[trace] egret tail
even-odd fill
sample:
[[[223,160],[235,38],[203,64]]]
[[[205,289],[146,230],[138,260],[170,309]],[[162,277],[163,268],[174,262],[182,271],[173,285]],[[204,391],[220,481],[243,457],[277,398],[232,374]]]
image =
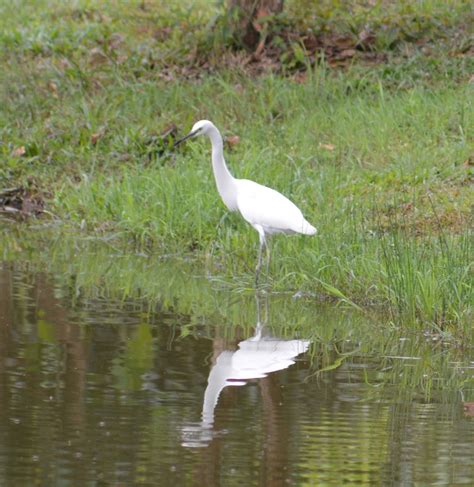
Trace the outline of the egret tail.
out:
[[[301,228],[297,229],[294,229],[299,233],[300,233],[304,235],[314,235],[317,233],[317,229],[306,220],[304,218],[301,225]]]

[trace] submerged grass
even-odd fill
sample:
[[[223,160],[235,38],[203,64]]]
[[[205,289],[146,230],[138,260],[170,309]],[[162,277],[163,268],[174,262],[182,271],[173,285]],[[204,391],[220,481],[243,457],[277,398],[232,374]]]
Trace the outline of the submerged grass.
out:
[[[388,308],[397,322],[433,328],[441,333],[470,333],[473,318],[472,263],[473,140],[472,59],[463,50],[455,52],[443,36],[427,50],[405,43],[389,54],[389,62],[368,68],[356,64],[344,71],[331,71],[324,61],[307,71],[304,79],[267,75],[254,79],[237,65],[187,82],[167,68],[189,53],[189,45],[180,46],[179,28],[183,7],[169,5],[157,15],[164,3],[152,3],[144,10],[139,2],[118,2],[116,10],[107,3],[82,2],[68,3],[41,2],[22,11],[30,27],[23,29],[14,23],[19,10],[2,4],[4,31],[0,38],[2,70],[0,120],[1,185],[10,185],[33,180],[53,193],[49,210],[80,233],[101,235],[156,255],[167,253],[196,254],[214,278],[237,290],[252,286],[257,235],[235,215],[226,212],[215,189],[206,142],[193,142],[176,152],[159,134],[173,123],[182,135],[198,118],[212,119],[225,135],[239,135],[240,142],[227,147],[228,163],[235,175],[272,186],[294,200],[320,232],[315,238],[277,237],[273,240],[273,259],[267,282],[276,291],[301,290],[318,299],[333,299],[362,308],[372,305]],[[392,17],[403,27],[411,17],[438,19],[441,2],[416,2],[415,10],[396,10]],[[191,24],[182,24],[181,35],[189,39],[193,30],[200,43],[209,34],[201,28],[210,19],[209,10],[194,7]],[[454,32],[466,8],[465,2],[451,2],[451,14],[442,18]],[[385,25],[379,10],[378,25]],[[389,40],[379,40],[387,48]]]

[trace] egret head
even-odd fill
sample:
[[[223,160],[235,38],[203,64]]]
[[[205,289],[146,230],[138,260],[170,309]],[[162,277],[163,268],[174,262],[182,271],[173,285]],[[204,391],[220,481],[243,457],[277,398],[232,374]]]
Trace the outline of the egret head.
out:
[[[207,120],[200,120],[193,125],[192,129],[186,136],[179,140],[174,143],[175,147],[183,142],[188,139],[201,135],[209,135],[210,131],[215,127],[213,123]]]

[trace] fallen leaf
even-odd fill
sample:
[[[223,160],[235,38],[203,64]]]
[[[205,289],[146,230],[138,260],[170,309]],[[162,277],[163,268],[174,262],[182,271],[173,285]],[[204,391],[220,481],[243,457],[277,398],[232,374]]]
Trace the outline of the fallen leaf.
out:
[[[24,217],[33,216],[38,216],[43,213],[45,204],[43,195],[37,189],[20,186],[15,188],[8,188],[0,191],[0,213],[4,213],[20,215]]]
[[[240,137],[237,135],[234,135],[226,137],[226,142],[230,148],[236,145],[240,142]]]
[[[109,49],[111,50],[115,50],[117,49],[123,44],[124,40],[124,36],[121,34],[116,32],[111,35],[109,41]]]
[[[294,76],[293,78],[296,83],[303,84],[306,82],[307,78],[307,73],[305,72],[297,72]]]
[[[347,58],[352,57],[356,54],[356,50],[354,49],[343,49],[338,55],[339,58]]]
[[[19,157],[23,156],[26,152],[26,150],[24,146],[21,146],[17,148],[13,151],[13,156],[18,157]]]
[[[365,49],[371,46],[374,42],[376,38],[373,32],[366,28],[359,33],[358,37],[358,41],[357,45]]]
[[[166,127],[160,134],[162,139],[169,137],[175,138],[177,133],[177,128],[176,124],[172,123]]]
[[[128,56],[125,54],[120,54],[119,56],[118,54],[116,61],[118,64],[122,64],[126,62],[128,60]]]
[[[337,67],[347,67],[349,63],[348,64],[348,60],[351,58],[341,59],[337,59],[333,57],[329,57],[328,55],[328,64],[332,67],[336,68]]]
[[[269,14],[269,11],[264,7],[266,6],[260,6],[257,11],[255,15],[255,20],[252,22],[253,26],[257,32],[261,32],[263,28],[263,25],[258,21],[263,18],[264,19],[268,18]]]
[[[64,69],[68,69],[72,67],[72,66],[68,59],[64,58],[62,58],[59,62],[60,67]]]
[[[104,136],[105,132],[105,128],[101,128],[99,131],[91,134],[91,141],[92,145],[96,145],[99,140]]]
[[[312,52],[317,51],[315,50],[319,48],[323,45],[320,39],[314,35],[313,34],[309,34],[309,35],[305,37],[302,39],[304,47],[307,51]]]
[[[107,61],[107,56],[100,48],[96,47],[89,51],[90,59],[91,64],[96,65],[104,63]]]
[[[464,402],[463,405],[464,413],[467,417],[468,416],[474,417],[474,402]]]
[[[349,49],[354,47],[355,43],[354,38],[351,36],[340,35],[342,36],[334,35],[329,35],[325,40],[325,44],[336,48],[339,50],[344,50]]]
[[[319,147],[327,150],[332,151],[335,149],[335,145],[331,144],[325,144],[321,143],[320,142]]]
[[[49,81],[48,84],[48,89],[53,97],[56,98],[58,98],[58,89],[57,84],[53,81]]]
[[[101,135],[98,133],[93,133],[91,136],[91,143],[95,146],[98,141]]]

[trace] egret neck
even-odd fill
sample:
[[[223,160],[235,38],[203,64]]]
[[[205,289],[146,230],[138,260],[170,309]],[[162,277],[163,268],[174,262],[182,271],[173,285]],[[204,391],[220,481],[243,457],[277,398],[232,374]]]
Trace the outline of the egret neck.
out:
[[[211,141],[212,147],[212,162],[214,175],[218,191],[228,209],[232,211],[237,210],[237,188],[235,179],[228,170],[223,154],[223,140],[221,135],[217,128],[213,125],[209,129],[208,135]]]

